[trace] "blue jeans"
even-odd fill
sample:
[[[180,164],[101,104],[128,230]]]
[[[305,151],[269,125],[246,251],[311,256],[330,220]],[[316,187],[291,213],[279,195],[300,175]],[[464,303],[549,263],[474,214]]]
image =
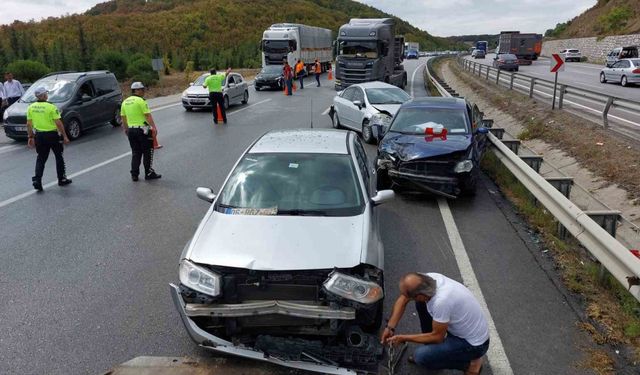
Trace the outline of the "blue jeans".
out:
[[[293,89],[293,79],[291,78],[286,80],[286,84],[288,93],[288,95],[292,95]]]
[[[444,341],[439,344],[428,344],[417,347],[414,352],[414,358],[416,363],[430,370],[451,369],[466,371],[471,361],[481,357],[487,352],[489,345],[489,339],[484,343],[478,346],[473,346],[463,339],[448,333]],[[416,302],[415,304],[418,316],[420,321],[422,333],[428,333],[432,331],[432,325],[433,319],[427,310],[426,303],[422,302]]]

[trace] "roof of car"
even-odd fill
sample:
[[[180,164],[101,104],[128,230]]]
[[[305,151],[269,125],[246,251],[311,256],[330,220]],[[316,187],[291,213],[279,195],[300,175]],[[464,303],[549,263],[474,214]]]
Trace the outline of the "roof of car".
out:
[[[347,143],[348,132],[339,130],[329,129],[292,129],[290,130],[281,130],[271,131],[262,136],[250,149],[248,153],[310,153],[333,154],[348,154]]]
[[[70,71],[52,72],[43,77],[51,77],[56,76],[63,79],[74,80],[84,76],[99,75],[111,74],[111,72],[106,70],[99,70],[101,71],[96,71],[76,72]]]
[[[447,97],[421,97],[409,101],[403,104],[401,108],[450,108],[452,109],[465,108],[466,102],[463,98]]]

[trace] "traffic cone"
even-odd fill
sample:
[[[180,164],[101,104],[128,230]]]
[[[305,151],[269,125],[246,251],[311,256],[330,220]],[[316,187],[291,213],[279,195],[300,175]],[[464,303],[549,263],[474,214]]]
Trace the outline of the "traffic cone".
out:
[[[328,72],[328,80],[332,80],[333,78],[332,70],[331,68]]]
[[[283,93],[285,96],[288,95],[288,91],[287,91],[288,89],[286,83],[285,84],[283,88]]]
[[[153,148],[155,149],[159,149],[163,147],[163,145],[160,145],[157,139],[157,135],[154,131],[153,133]]]
[[[295,93],[297,89],[297,84],[296,86],[295,81],[292,85],[293,92]]]
[[[217,116],[217,120],[219,123],[223,121],[223,118],[221,108],[219,103],[216,103]]]

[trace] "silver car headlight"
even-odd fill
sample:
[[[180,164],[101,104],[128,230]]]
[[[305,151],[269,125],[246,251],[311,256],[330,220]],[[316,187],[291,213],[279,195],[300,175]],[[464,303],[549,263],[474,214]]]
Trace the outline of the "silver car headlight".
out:
[[[333,271],[323,285],[326,291],[341,297],[364,304],[371,304],[376,302],[383,298],[383,289],[377,283],[337,272]]]
[[[2,123],[8,123],[8,119],[9,113],[6,109],[3,114]]]
[[[470,172],[473,168],[473,164],[472,160],[466,160],[459,162],[455,165],[454,170],[455,173],[463,173]]]
[[[388,127],[392,121],[392,117],[386,114],[382,113],[376,113],[371,116],[370,120],[370,124],[375,125],[373,124],[379,125],[383,125],[381,126]]]
[[[186,89],[185,91],[182,92],[182,98],[187,98],[188,94]]]
[[[214,272],[210,271],[198,266],[187,260],[182,260],[180,264],[179,274],[180,282],[185,286],[202,293],[212,296],[217,296],[221,294],[221,276]]]

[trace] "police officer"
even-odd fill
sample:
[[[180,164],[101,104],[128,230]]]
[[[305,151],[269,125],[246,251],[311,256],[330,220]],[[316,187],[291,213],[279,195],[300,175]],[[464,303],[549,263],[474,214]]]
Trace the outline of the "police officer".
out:
[[[141,82],[133,82],[131,86],[132,95],[123,101],[121,108],[121,114],[124,130],[127,136],[132,150],[131,175],[133,181],[138,181],[140,164],[142,158],[145,171],[145,180],[153,180],[163,177],[152,169],[153,153],[153,133],[157,134],[157,129],[147,103],[144,99],[145,87]]]
[[[28,146],[32,149],[35,145],[37,156],[35,171],[35,175],[32,179],[33,188],[39,191],[43,191],[42,180],[45,164],[49,156],[50,150],[54,153],[56,161],[56,168],[59,186],[64,186],[73,183],[71,179],[66,178],[65,164],[63,156],[63,142],[68,145],[69,141],[66,133],[57,106],[47,102],[48,98],[48,91],[43,87],[38,87],[35,91],[37,101],[29,105],[27,112],[27,120]]]
[[[216,106],[219,106],[222,114],[224,124],[227,123],[226,111],[224,106],[223,83],[226,76],[232,68],[228,68],[226,72],[217,73],[217,69],[210,69],[210,75],[204,80],[203,87],[208,89],[210,102],[212,106],[213,121],[216,125],[218,122]]]

